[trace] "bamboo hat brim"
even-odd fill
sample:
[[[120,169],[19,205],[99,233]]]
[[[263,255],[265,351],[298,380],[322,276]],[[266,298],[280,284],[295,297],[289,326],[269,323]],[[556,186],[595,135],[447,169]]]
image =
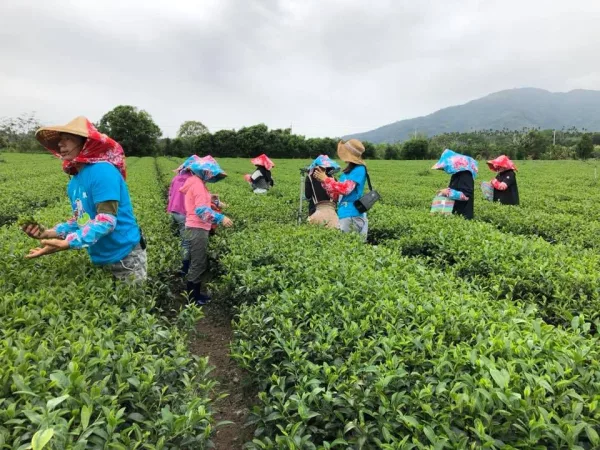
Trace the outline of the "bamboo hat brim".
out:
[[[88,132],[87,119],[81,116],[74,119],[65,125],[60,125],[44,127],[38,129],[35,136],[39,143],[49,150],[58,151],[58,144],[60,140],[60,133],[67,133],[88,138]]]

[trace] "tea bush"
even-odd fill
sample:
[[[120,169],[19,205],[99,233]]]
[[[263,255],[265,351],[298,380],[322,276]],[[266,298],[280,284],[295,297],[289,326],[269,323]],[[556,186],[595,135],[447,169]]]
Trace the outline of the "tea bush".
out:
[[[149,239],[150,271],[151,279],[146,287],[115,286],[109,274],[91,266],[85,252],[66,252],[30,261],[21,258],[36,243],[17,230],[16,225],[0,227],[0,296],[2,300],[0,318],[0,384],[2,391],[0,402],[0,447],[26,449],[33,443],[36,449],[45,441],[45,448],[61,449],[70,448],[155,449],[208,448],[213,427],[210,393],[214,386],[207,359],[191,357],[187,345],[186,330],[175,327],[157,314],[155,303],[165,287],[155,278],[159,271],[177,265],[178,243],[169,231],[162,193],[157,181],[153,158],[148,158],[131,165],[128,179],[137,216]],[[38,222],[51,225],[70,216],[70,209],[66,199],[59,204],[36,211],[33,215]],[[182,310],[180,323],[190,323],[201,314],[195,307]],[[60,173],[60,164],[54,161],[56,171]]]
[[[553,323],[570,324],[574,317],[583,314],[585,319],[598,325],[600,316],[600,292],[598,288],[600,280],[597,268],[600,263],[600,257],[593,253],[580,250],[573,250],[561,245],[553,246],[539,239],[534,239],[502,233],[487,224],[475,221],[466,221],[459,217],[432,217],[426,213],[402,211],[388,208],[380,212],[372,222],[371,239],[396,249],[406,255],[425,257],[429,263],[457,274],[473,285],[483,288],[495,298],[505,298],[521,300],[537,304],[545,318]]]
[[[268,225],[245,230],[229,239],[230,252],[221,259],[223,273],[221,294],[240,303],[233,354],[247,370],[256,374],[263,387],[255,414],[256,438],[249,448],[528,448],[547,446],[551,448],[593,448],[600,444],[597,432],[600,414],[598,388],[600,380],[597,340],[581,334],[581,323],[575,318],[569,331],[547,325],[535,317],[537,312],[518,303],[496,300],[453,275],[428,268],[385,247],[361,246],[356,238],[309,227],[304,228]]]
[[[518,163],[522,207],[512,209],[484,202],[477,191],[474,221],[428,215],[433,192],[447,185],[449,176],[429,169],[433,161],[368,162],[373,183],[384,199],[369,213],[371,245],[362,245],[357,237],[310,226],[296,226],[301,179],[298,169],[310,161],[276,160],[274,187],[266,196],[253,195],[242,175],[254,169],[248,160],[218,158],[229,178],[208,187],[230,205],[226,210],[236,225],[211,237],[210,254],[214,263],[213,296],[235,310],[232,356],[253,376],[261,388],[252,419],[257,431],[249,449],[359,449],[600,448],[600,371],[598,349],[598,247],[595,241],[598,197],[589,163],[528,161]],[[135,211],[149,242],[150,281],[145,288],[114,286],[109,275],[91,266],[85,254],[69,252],[29,262],[20,258],[33,243],[9,223],[30,216],[47,226],[69,215],[59,163],[45,155],[32,155],[31,197],[23,196],[24,176],[14,173],[11,154],[0,170],[0,188],[10,193],[9,220],[0,229],[1,360],[0,447],[21,448],[46,443],[46,448],[207,448],[214,425],[210,400],[214,386],[206,358],[192,358],[187,350],[186,331],[161,318],[157,308],[170,294],[160,275],[178,268],[180,249],[164,210],[164,196],[179,160],[172,158],[129,158],[129,183]],[[191,325],[201,312],[191,306],[182,312],[179,323]],[[482,164],[477,182],[493,177]],[[34,202],[46,200],[47,206],[37,210]]]

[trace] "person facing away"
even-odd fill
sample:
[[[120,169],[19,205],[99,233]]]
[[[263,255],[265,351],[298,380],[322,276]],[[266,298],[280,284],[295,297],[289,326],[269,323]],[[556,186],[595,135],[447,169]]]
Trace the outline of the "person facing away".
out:
[[[170,184],[167,211],[170,215],[173,223],[177,227],[178,233],[182,243],[182,266],[179,272],[180,277],[188,274],[190,264],[189,247],[189,243],[185,237],[185,223],[186,219],[185,200],[185,195],[180,190],[188,179],[193,176],[189,169],[190,164],[200,159],[197,155],[193,155],[188,158],[174,171],[176,174],[173,178]]]
[[[450,182],[448,188],[439,191],[438,195],[447,197],[455,201],[453,209],[453,214],[461,215],[468,219],[472,219],[474,215],[474,180],[478,172],[478,166],[476,161],[471,157],[457,153],[447,148],[442,154],[438,162],[431,168],[437,170],[442,170],[451,175]]]
[[[348,164],[343,171],[339,181],[328,177],[322,169],[317,168],[314,173],[314,178],[320,181],[328,194],[333,201],[339,201],[338,210],[339,227],[342,232],[358,232],[366,242],[368,231],[368,222],[367,213],[360,213],[353,203],[362,197],[367,177],[367,169],[361,155],[365,152],[364,146],[359,140],[351,139],[347,142],[339,141],[337,148],[337,154],[340,159]]]
[[[309,214],[308,223],[322,224],[329,228],[338,228],[339,222],[336,210],[336,205],[320,181],[314,178],[314,173],[317,168],[324,170],[325,174],[328,178],[333,178],[334,173],[340,170],[340,166],[326,155],[320,155],[309,165],[309,171],[305,179],[305,196],[309,203]]]
[[[516,177],[517,168],[513,162],[505,155],[502,155],[493,160],[487,161],[488,166],[493,172],[498,172],[496,176],[490,183],[494,189],[493,201],[508,205],[519,205],[519,195]]]
[[[230,227],[234,224],[229,218],[211,209],[211,195],[207,189],[205,183],[211,183],[219,181],[227,175],[210,155],[190,163],[189,169],[193,176],[188,179],[180,190],[185,195],[186,225],[185,233],[189,242],[190,262],[186,288],[191,300],[200,305],[205,304],[210,300],[210,296],[201,292],[201,278],[207,268],[207,254],[209,234],[213,224],[220,224],[226,227]]]
[[[36,133],[36,138],[48,150],[62,159],[63,170],[71,176],[67,189],[74,215],[66,221],[46,230],[37,225],[26,225],[22,230],[31,237],[40,240],[42,246],[31,250],[25,258],[35,258],[60,251],[86,249],[94,265],[105,267],[119,280],[139,282],[146,279],[147,267],[145,244],[134,214],[126,181],[126,164],[123,150],[119,143],[99,132],[86,117],[78,117],[67,124],[40,128]]]
[[[261,155],[251,160],[251,164],[255,165],[256,169],[252,174],[247,174],[245,177],[246,181],[250,183],[254,193],[259,194],[265,194],[270,188],[274,186],[274,181],[272,177],[271,170],[275,165],[265,154],[261,154]]]

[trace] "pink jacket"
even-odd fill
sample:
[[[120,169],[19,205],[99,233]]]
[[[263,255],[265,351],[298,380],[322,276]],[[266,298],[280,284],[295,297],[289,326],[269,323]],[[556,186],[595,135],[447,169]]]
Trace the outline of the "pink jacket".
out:
[[[177,213],[182,215],[186,215],[185,202],[185,196],[180,190],[188,179],[193,176],[189,172],[185,172],[185,173],[176,175],[172,180],[169,191],[169,199],[167,208],[167,212],[172,213]]]
[[[212,222],[203,221],[195,212],[196,208],[204,206],[210,208],[211,204],[211,196],[204,183],[198,176],[190,176],[179,191],[185,195],[186,227],[210,230],[212,225]]]

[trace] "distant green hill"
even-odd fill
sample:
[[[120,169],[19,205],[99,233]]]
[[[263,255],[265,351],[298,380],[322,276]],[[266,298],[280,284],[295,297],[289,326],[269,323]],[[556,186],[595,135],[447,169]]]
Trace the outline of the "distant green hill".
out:
[[[415,132],[432,136],[448,132],[463,132],[489,129],[500,130],[504,129],[519,130],[525,127],[529,128],[538,127],[542,129],[557,129],[574,127],[591,131],[600,131],[600,91],[590,90],[575,90],[565,93],[553,93],[542,89],[530,88],[521,88],[497,92],[462,105],[445,108],[429,115],[400,121],[370,131],[346,135],[344,139],[354,138],[375,143],[391,143],[407,140]]]

